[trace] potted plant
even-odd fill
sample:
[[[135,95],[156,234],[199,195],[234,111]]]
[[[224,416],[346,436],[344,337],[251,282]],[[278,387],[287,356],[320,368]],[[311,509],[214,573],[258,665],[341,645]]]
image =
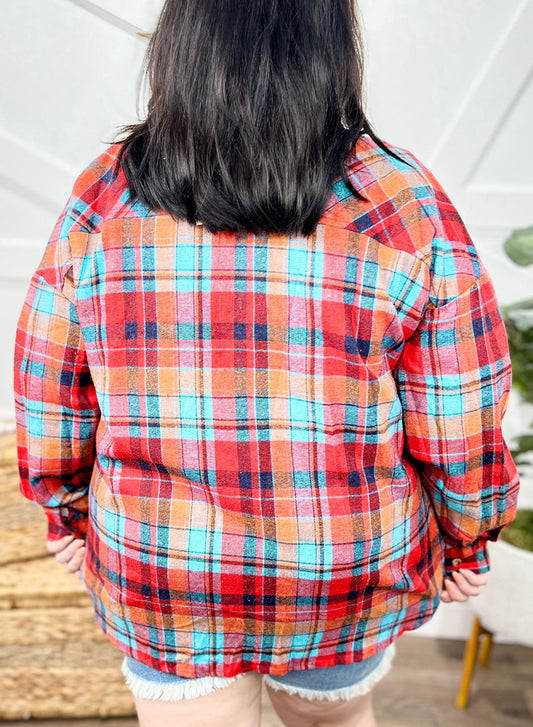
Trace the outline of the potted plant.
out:
[[[515,520],[502,530],[498,542],[489,541],[490,574],[488,584],[482,588],[480,595],[472,600],[471,604],[483,627],[494,634],[499,640],[533,646],[533,509],[518,509]],[[533,298],[501,308],[508,336],[513,373],[513,386],[527,405],[533,405]],[[526,228],[514,232],[506,241],[504,247],[506,254],[517,264],[523,266],[533,264],[533,228]],[[526,478],[531,476],[531,463],[525,455],[533,452],[533,422],[530,423],[529,430],[515,439],[515,447],[511,451],[521,477]]]

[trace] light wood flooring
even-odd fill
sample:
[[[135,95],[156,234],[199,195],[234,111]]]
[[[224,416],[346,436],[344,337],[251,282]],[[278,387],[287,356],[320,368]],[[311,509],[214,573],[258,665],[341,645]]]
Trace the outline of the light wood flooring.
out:
[[[533,649],[514,645],[494,644],[490,665],[487,669],[477,666],[470,690],[470,705],[464,710],[456,708],[454,702],[461,675],[464,646],[464,641],[425,638],[404,634],[397,642],[397,652],[392,669],[374,690],[374,706],[378,727],[533,727]],[[102,720],[55,720],[20,722],[0,722],[1,727],[22,727],[23,723],[31,727],[137,727],[137,721],[133,718]],[[283,727],[270,705],[265,689],[263,689],[263,710],[262,727]]]

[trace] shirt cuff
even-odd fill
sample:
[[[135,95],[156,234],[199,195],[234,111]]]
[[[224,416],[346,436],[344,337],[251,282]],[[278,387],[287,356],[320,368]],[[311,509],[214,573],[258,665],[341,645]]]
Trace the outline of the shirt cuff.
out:
[[[47,508],[46,513],[48,524],[47,540],[58,540],[68,535],[72,535],[76,538],[85,540],[87,535],[88,521],[88,514],[81,511],[66,507],[59,508]]]
[[[474,543],[470,545],[460,545],[453,543],[445,542],[444,557],[444,575],[448,575],[455,571],[463,569],[468,569],[479,574],[490,571],[490,565],[487,547],[487,539],[483,536]]]

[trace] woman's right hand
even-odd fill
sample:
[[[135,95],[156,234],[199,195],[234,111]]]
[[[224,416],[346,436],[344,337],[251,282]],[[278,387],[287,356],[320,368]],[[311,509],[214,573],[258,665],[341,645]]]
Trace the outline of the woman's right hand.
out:
[[[54,555],[56,560],[60,563],[65,564],[68,572],[72,573],[81,580],[81,568],[85,555],[85,544],[84,540],[75,538],[71,534],[58,540],[47,540],[47,551]]]
[[[440,596],[443,602],[448,603],[455,601],[465,602],[471,596],[475,596],[479,595],[482,586],[488,583],[489,572],[478,574],[468,569],[460,569],[462,570],[452,572],[452,577],[445,576]]]

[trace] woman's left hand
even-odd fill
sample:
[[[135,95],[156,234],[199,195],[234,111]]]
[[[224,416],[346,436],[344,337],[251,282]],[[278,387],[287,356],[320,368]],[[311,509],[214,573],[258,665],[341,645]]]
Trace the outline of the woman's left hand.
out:
[[[81,579],[81,567],[85,554],[85,545],[84,540],[76,538],[71,534],[55,541],[47,540],[47,548],[48,552],[55,555],[55,558],[59,563],[66,564],[67,571],[72,573]]]
[[[469,569],[459,569],[461,570],[452,572],[452,577],[448,576],[444,577],[443,586],[440,595],[441,601],[448,603],[455,601],[462,602],[467,601],[470,596],[476,596],[480,594],[482,586],[487,584],[489,577],[489,573],[478,574]]]

